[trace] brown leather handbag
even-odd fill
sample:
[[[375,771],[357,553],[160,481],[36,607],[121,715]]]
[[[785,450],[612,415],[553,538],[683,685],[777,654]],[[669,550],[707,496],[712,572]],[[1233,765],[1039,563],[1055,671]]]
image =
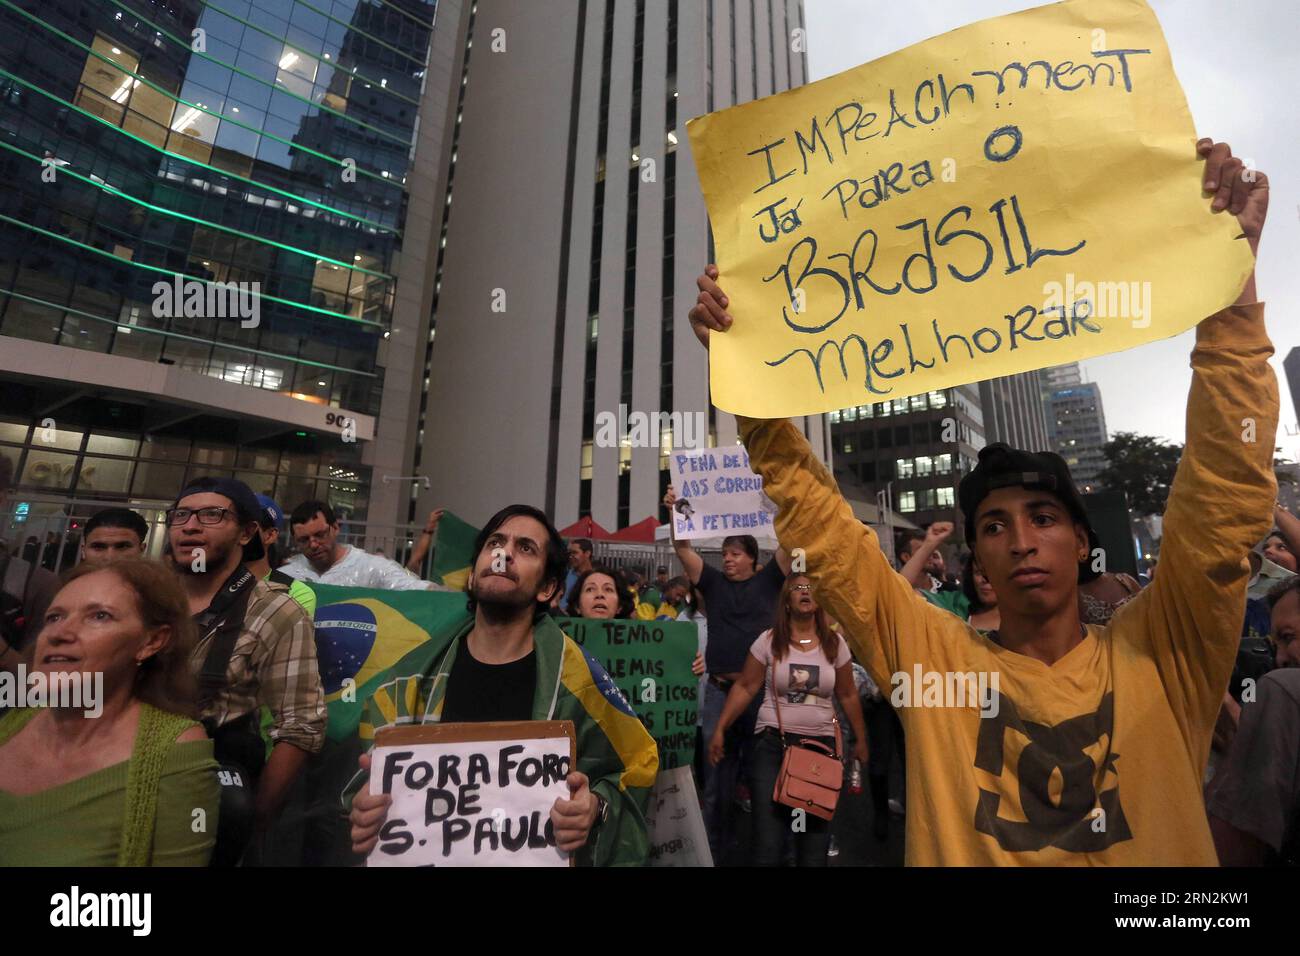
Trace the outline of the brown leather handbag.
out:
[[[803,738],[794,744],[787,744],[782,724],[775,675],[775,658],[771,663],[771,688],[784,754],[772,796],[774,802],[801,810],[826,820],[832,820],[843,784],[843,766],[840,754],[842,745],[838,721],[832,716],[836,745],[835,752],[819,741]]]

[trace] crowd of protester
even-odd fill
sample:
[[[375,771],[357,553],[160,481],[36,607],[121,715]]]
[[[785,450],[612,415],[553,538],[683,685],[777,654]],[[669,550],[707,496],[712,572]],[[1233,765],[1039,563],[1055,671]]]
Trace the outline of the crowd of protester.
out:
[[[600,562],[591,539],[563,540],[546,514],[525,504],[504,507],[480,530],[471,558],[465,622],[431,639],[366,705],[360,739],[393,722],[572,719],[582,746],[551,816],[557,846],[588,865],[644,864],[647,856],[646,801],[659,767],[654,741],[629,709],[603,693],[611,678],[563,632],[564,617],[692,622],[699,633],[697,787],[714,863],[824,866],[835,853],[836,803],[803,817],[784,791],[791,752],[810,749],[840,762],[831,790],[856,792],[866,771],[874,840],[887,840],[891,816],[905,816],[908,862],[1300,863],[1300,520],[1276,502],[1271,449],[1234,439],[1246,411],[1276,424],[1277,399],[1253,277],[1238,303],[1206,319],[1199,328],[1189,415],[1195,418],[1165,517],[1159,576],[1109,572],[1082,498],[1060,456],[990,444],[961,481],[955,515],[893,541],[894,564],[872,529],[854,518],[828,473],[790,423],[740,420],[742,438],[777,510],[778,547],[765,559],[752,535],[728,535],[714,557],[673,536],[675,562],[642,570]],[[341,541],[339,516],[327,501],[302,501],[289,513],[234,478],[191,479],[168,508],[161,560],[147,559],[149,525],[133,510],[106,507],[84,525],[76,566],[57,578],[27,542],[0,555],[0,669],[102,674],[101,709],[13,707],[0,714],[0,865],[219,865],[275,863],[271,837],[323,758],[327,715],[313,624],[316,584],[411,591],[438,587],[420,577],[443,511],[432,511],[406,565]],[[911,667],[1000,675],[1002,683],[979,707],[918,706],[894,693]],[[354,863],[375,847],[391,801],[369,793],[367,755],[332,816]],[[702,343],[733,324],[711,266],[690,319]],[[1000,728],[1021,734],[1048,755],[1029,771],[1012,770]],[[1245,183],[1232,208],[1254,248],[1264,215]],[[982,781],[1019,775],[1021,807],[1009,817]],[[1081,776],[1058,747],[1064,739],[1109,750]],[[1241,173],[1225,146],[1202,143],[1208,179]],[[1053,767],[1063,769],[1058,801],[1045,794]],[[1042,715],[1080,727],[1060,734]],[[677,496],[669,486],[662,505],[671,516]],[[950,543],[960,522],[966,547]]]

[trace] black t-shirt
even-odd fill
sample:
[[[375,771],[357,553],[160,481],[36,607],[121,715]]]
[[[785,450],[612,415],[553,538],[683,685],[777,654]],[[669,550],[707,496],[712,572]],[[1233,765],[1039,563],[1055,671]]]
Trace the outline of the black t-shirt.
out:
[[[535,650],[519,660],[500,665],[486,664],[475,659],[468,648],[467,637],[462,637],[449,677],[443,705],[442,722],[531,721],[536,678],[536,654]]]
[[[697,586],[705,600],[708,628],[706,667],[709,673],[717,674],[742,671],[750,647],[760,634],[773,626],[775,608],[785,576],[774,557],[755,576],[740,582],[730,580],[719,570],[706,564]]]

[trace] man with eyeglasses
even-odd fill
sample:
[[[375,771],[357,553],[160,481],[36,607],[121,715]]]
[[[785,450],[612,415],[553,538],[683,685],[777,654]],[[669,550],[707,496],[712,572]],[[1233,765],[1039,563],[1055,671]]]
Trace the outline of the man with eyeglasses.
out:
[[[305,502],[294,508],[289,520],[293,543],[300,553],[286,561],[279,570],[297,580],[332,585],[377,588],[393,590],[434,589],[434,585],[417,577],[399,563],[381,555],[370,554],[360,548],[340,543],[338,518],[328,503],[314,500]]]
[[[200,635],[190,662],[199,679],[201,719],[213,739],[218,762],[240,767],[254,784],[255,841],[275,818],[309,755],[322,749],[326,723],[324,695],[319,673],[312,621],[281,585],[271,585],[257,578],[244,563],[245,557],[257,558],[261,548],[258,521],[262,509],[255,495],[242,481],[207,477],[192,480],[167,512],[169,553],[187,596]],[[268,757],[260,728],[263,710],[269,711],[271,749]]]

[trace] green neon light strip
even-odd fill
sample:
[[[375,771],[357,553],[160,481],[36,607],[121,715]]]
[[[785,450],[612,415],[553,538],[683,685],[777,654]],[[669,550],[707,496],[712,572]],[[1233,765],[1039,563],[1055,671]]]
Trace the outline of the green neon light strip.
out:
[[[379,84],[379,81],[365,76],[357,70],[347,70],[332,60],[322,58],[290,42],[285,38],[277,35],[266,28],[236,15],[214,3],[205,1],[205,7],[232,19],[248,27],[319,63],[329,66],[345,74],[372,84],[382,92],[418,107],[420,102]],[[133,15],[139,15],[132,11]]]
[[[273,134],[188,102],[172,94],[151,81],[128,70],[62,31],[46,23],[39,18],[15,6],[7,0],[0,0],[0,4],[20,14],[25,18],[32,21],[127,76],[150,87],[169,100],[245,129],[258,135],[267,137],[294,150],[312,155],[342,168],[346,168],[344,162],[326,154],[291,142]],[[385,177],[356,165],[355,171],[381,183],[402,188],[392,177]]]
[[[254,241],[260,244],[277,248],[310,258],[317,262],[326,262],[392,282],[394,277],[385,273],[374,271],[338,260],[322,256],[310,251],[280,243],[270,239],[185,214],[173,211],[142,200],[107,183],[102,183],[72,169],[70,165],[57,165],[58,172],[66,173],[79,180],[113,195],[163,215],[195,223],[202,226]],[[0,147],[40,164],[45,163],[42,158],[0,140]]]
[[[129,325],[119,320],[96,315],[68,306],[9,290],[0,290],[0,295],[20,299],[60,311],[74,314],[84,318],[129,329],[133,332],[145,332],[246,353],[250,355],[280,359],[297,364],[371,378],[379,378],[377,373],[360,371],[305,359],[296,358],[276,353],[250,349],[214,340],[204,339],[177,332],[136,325]]]
[[[45,236],[80,248],[100,256],[113,259],[117,264],[126,265],[167,276],[172,279],[178,276],[183,280],[191,280],[205,285],[209,280],[147,264],[125,259],[115,254],[21,221],[0,213],[0,222],[6,222]],[[383,323],[353,317],[321,308],[259,292],[258,297],[265,300],[355,323],[379,328],[383,328]]]
[[[103,125],[114,132],[131,139],[169,158],[183,162],[285,197],[305,205],[309,205],[369,226],[378,230],[400,236],[401,231],[287,191],[240,175],[167,150],[73,104],[14,74],[0,68],[0,76],[17,83],[87,118]]]
[[[191,44],[175,36],[168,31],[116,0],[108,0],[114,5],[128,12],[141,22],[146,24],[178,46],[191,53],[248,78],[274,91],[283,93],[307,105],[324,111],[348,122],[376,133],[399,145],[407,147],[412,145],[411,141],[333,109],[281,88],[251,73],[201,51],[194,50]]]

